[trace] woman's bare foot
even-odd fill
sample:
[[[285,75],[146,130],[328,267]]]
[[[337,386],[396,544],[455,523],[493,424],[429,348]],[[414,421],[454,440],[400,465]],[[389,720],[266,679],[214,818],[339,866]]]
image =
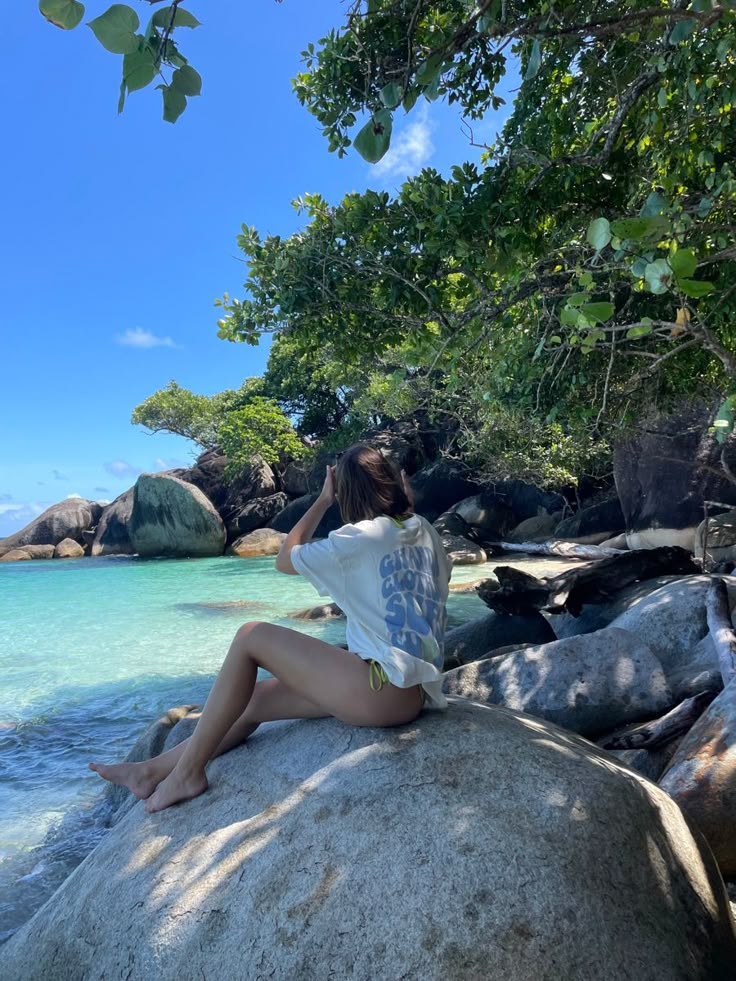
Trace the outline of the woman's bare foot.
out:
[[[147,799],[155,790],[161,779],[149,762],[145,761],[138,763],[125,763],[110,765],[94,762],[89,762],[88,767],[104,779],[114,784],[126,787],[139,799]]]
[[[176,767],[157,787],[153,793],[147,800],[145,806],[146,811],[150,813],[162,810],[174,804],[191,799],[205,792],[209,786],[204,770],[190,775],[181,774]]]

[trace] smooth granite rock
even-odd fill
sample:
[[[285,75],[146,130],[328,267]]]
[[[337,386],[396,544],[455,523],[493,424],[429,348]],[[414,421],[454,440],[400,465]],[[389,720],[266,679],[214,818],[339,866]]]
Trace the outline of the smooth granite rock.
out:
[[[227,553],[241,558],[251,558],[275,555],[279,552],[281,545],[286,538],[286,534],[268,528],[258,529],[243,536],[228,547]]]
[[[444,689],[447,693],[526,712],[587,736],[593,736],[630,722],[651,718],[664,713],[673,703],[660,663],[650,650],[633,634],[617,628],[606,628],[595,633],[548,643],[465,665],[445,673]]]
[[[694,647],[708,632],[705,599],[711,577],[694,575],[679,578],[644,596],[610,622],[610,626],[632,631],[660,660],[667,675],[688,664]]]
[[[290,503],[288,497],[283,491],[273,495],[253,499],[246,504],[238,511],[233,513],[229,519],[227,525],[228,536],[232,539],[237,538],[241,536],[266,525]]]
[[[512,644],[544,644],[555,639],[554,633],[544,617],[536,610],[524,616],[509,616],[491,612],[446,631],[444,648],[446,669],[479,660],[488,656],[497,649]]]
[[[68,498],[48,508],[22,529],[5,538],[0,539],[0,556],[14,549],[33,544],[55,545],[67,538],[83,543],[83,532],[96,525],[103,508],[99,503],[80,498]]]
[[[0,554],[0,562],[4,562],[29,561],[33,560],[33,555],[29,552],[27,548],[14,548]]]
[[[75,558],[80,558],[84,556],[84,548],[72,539],[67,538],[56,545],[54,552],[54,558],[60,559]]]
[[[135,550],[130,538],[129,525],[133,507],[134,488],[130,488],[104,508],[98,523],[90,551],[91,556],[108,555],[129,555],[134,554]]]
[[[733,679],[700,717],[682,741],[660,782],[660,786],[676,800],[686,814],[705,835],[724,875],[736,875],[736,679]]]
[[[223,522],[213,505],[198,488],[173,476],[157,474],[142,474],[135,483],[133,507],[129,525],[130,538],[135,552],[142,556],[169,557],[203,557],[222,555],[227,535]]]
[[[503,710],[460,701],[445,712],[426,713],[414,724],[391,730],[350,728],[333,719],[273,723],[210,766],[210,791],[194,801],[151,817],[138,801],[42,909],[0,951],[0,976],[17,981],[215,978],[225,981],[324,981],[327,977],[357,981],[532,981],[731,981],[736,945],[724,887],[708,849],[693,836],[675,803],[656,787],[579,738],[544,723]]]

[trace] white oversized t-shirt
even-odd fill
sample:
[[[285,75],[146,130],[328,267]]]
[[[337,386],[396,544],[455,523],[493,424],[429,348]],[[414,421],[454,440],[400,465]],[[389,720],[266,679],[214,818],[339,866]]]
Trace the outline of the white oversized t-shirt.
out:
[[[413,514],[399,523],[386,516],[345,525],[322,540],[292,547],[290,555],[293,568],[312,583],[321,595],[331,596],[347,616],[347,642],[349,649],[366,660],[373,659],[382,665],[391,683],[399,687],[422,685],[430,707],[444,708],[447,702],[442,692],[443,645],[450,566],[437,533],[423,517]]]

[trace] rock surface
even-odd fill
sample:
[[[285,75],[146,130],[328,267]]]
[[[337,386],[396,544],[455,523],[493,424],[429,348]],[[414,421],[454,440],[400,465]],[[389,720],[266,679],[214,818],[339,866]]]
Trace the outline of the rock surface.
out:
[[[571,517],[566,519],[559,524],[555,532],[555,538],[586,544],[599,544],[619,534],[625,528],[625,520],[618,498],[613,498],[580,510]]]
[[[555,640],[555,636],[546,619],[538,611],[525,616],[509,616],[490,612],[485,615],[462,624],[447,631],[444,645],[446,669],[483,659],[497,649],[512,644],[519,645],[528,643],[543,644]]]
[[[708,518],[707,525],[704,519],[696,529],[694,545],[694,552],[696,559],[703,560],[707,534],[707,548],[709,568],[715,563],[736,561],[736,511],[731,511]]]
[[[614,457],[614,472],[616,487],[625,518],[628,543],[631,548],[679,545],[693,550],[696,529],[702,520],[704,499],[736,505],[736,488],[723,476],[720,461],[721,448],[710,429],[713,410],[704,404],[690,404],[676,414],[648,419],[637,437],[616,446]]]
[[[135,484],[133,506],[129,527],[130,538],[134,549],[140,556],[163,557],[203,557],[222,555],[226,536],[222,520],[212,504],[198,488],[173,476],[157,474],[142,474]]]
[[[58,559],[75,558],[81,558],[84,554],[84,548],[72,539],[68,538],[56,545],[54,552],[54,557]]]
[[[0,562],[31,561],[33,556],[27,548],[14,548],[0,554]]]
[[[557,518],[541,509],[539,514],[524,520],[515,526],[506,536],[507,541],[515,543],[534,543],[543,542],[554,537],[558,522]]]
[[[463,537],[445,533],[440,536],[442,544],[450,561],[454,565],[469,565],[485,563],[487,559],[487,554],[481,546]]]
[[[281,532],[288,533],[317,499],[319,495],[315,493],[298,498],[282,510],[269,523],[268,527]],[[339,508],[334,503],[327,511],[317,527],[313,537],[318,538],[327,536],[329,532],[337,529],[344,524],[340,516]]]
[[[611,622],[610,627],[618,627],[632,632],[660,659],[666,674],[677,671],[689,663],[693,648],[708,632],[705,604],[705,598],[710,581],[708,576],[693,575],[679,578],[640,598]]]
[[[449,671],[445,674],[444,689],[447,693],[528,713],[587,736],[593,736],[627,723],[658,716],[671,707],[671,696],[660,662],[637,637],[622,629],[606,628],[595,633],[544,644],[469,664]]]
[[[227,550],[228,554],[244,558],[251,558],[274,555],[278,554],[282,543],[286,539],[286,534],[267,528],[255,530],[235,541]]]
[[[676,800],[686,814],[704,834],[724,875],[736,875],[736,685],[733,679],[702,715],[684,738],[660,782],[660,786]]]
[[[503,539],[509,530],[515,526],[516,522],[514,513],[510,506],[501,499],[499,495],[492,493],[486,492],[468,497],[454,505],[450,510],[454,513],[460,515],[481,539],[494,540]]]
[[[79,543],[83,542],[82,532],[96,525],[103,509],[99,503],[79,498],[68,498],[52,506],[18,532],[0,540],[0,556],[13,549],[33,544],[56,545],[66,538],[71,538]]]
[[[280,492],[271,496],[257,498],[249,502],[239,511],[233,513],[228,522],[227,529],[230,538],[237,538],[252,531],[264,526],[283,510],[288,505],[288,498],[285,493]]]
[[[417,723],[394,730],[351,729],[332,719],[273,724],[210,766],[210,792],[185,805],[150,817],[137,802],[46,905],[0,950],[0,975],[14,980],[128,977],[129,981],[204,977],[320,981],[325,978],[473,981],[480,979],[572,981],[731,981],[736,947],[725,890],[710,854],[693,836],[675,804],[656,787],[573,735],[503,710],[459,702],[446,713],[426,713]]]
[[[103,511],[98,523],[90,551],[91,556],[108,555],[129,555],[134,554],[135,550],[130,538],[129,525],[133,507],[134,488],[130,488],[111,502]]]

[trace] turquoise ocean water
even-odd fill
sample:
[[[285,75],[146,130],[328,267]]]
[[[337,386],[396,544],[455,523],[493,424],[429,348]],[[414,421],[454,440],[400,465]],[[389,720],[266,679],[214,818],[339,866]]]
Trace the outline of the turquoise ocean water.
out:
[[[203,702],[238,625],[252,619],[281,623],[334,643],[344,642],[344,622],[294,622],[286,614],[323,602],[306,580],[277,574],[272,559],[143,560],[113,557],[72,561],[40,561],[0,564],[0,943],[33,913],[105,833],[104,816],[96,805],[102,782],[85,767],[88,760],[122,760],[142,731],[171,706]],[[485,608],[475,596],[451,595],[448,613],[454,623],[482,614]],[[459,568],[452,581],[481,578],[489,566]]]

